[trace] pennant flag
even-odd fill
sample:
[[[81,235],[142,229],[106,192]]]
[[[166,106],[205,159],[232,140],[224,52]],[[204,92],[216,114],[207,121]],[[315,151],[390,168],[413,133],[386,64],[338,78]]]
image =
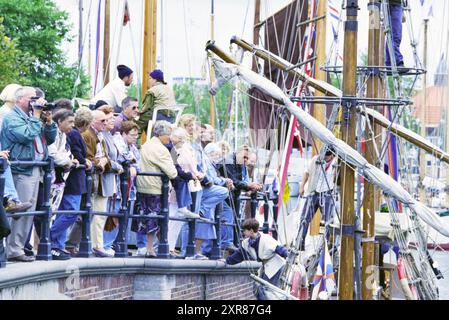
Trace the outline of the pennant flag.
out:
[[[313,279],[313,283],[314,287],[312,293],[312,300],[316,300],[319,296],[320,292],[326,291],[329,297],[336,286],[335,279],[333,271],[333,266],[331,258],[328,249],[327,241],[328,240],[324,239],[324,247],[320,254],[320,258],[316,273]]]
[[[282,197],[284,205],[285,204],[287,204],[288,200],[289,202],[290,196],[290,191],[288,181],[287,179],[285,183],[284,190],[283,197]]]
[[[130,20],[130,15],[128,5],[128,1],[126,0],[125,2],[125,6],[123,20],[123,26],[126,26]]]

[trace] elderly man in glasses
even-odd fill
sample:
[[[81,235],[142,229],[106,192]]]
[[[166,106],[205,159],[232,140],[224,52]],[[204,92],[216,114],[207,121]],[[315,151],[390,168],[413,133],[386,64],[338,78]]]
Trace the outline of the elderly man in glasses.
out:
[[[139,111],[138,106],[138,100],[132,97],[127,96],[122,102],[122,112],[115,118],[114,127],[111,131],[112,136],[113,135],[117,132],[120,132],[122,122],[134,120],[137,116]]]

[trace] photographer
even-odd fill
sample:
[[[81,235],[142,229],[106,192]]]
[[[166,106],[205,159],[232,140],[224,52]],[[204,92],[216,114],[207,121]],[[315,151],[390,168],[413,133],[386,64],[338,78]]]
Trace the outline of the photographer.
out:
[[[55,140],[57,132],[57,125],[52,121],[52,117],[50,111],[43,111],[46,103],[44,98],[33,99],[36,95],[36,90],[31,87],[24,87],[17,90],[15,95],[16,99],[16,104],[11,112],[6,115],[3,121],[3,127],[1,133],[1,144],[4,150],[10,150],[10,159],[14,160],[31,161],[29,160],[44,161],[48,159],[48,152],[47,145],[52,144]],[[11,168],[13,174],[13,178],[20,200],[23,202],[31,201],[32,205],[29,211],[34,211],[36,206],[39,184],[42,175],[41,167],[31,166],[18,166],[12,165]],[[26,256],[23,249],[28,235],[33,223],[33,216],[28,216],[19,218],[11,221],[11,233],[7,240],[7,252],[8,260],[13,261],[28,262],[36,260],[34,256]]]

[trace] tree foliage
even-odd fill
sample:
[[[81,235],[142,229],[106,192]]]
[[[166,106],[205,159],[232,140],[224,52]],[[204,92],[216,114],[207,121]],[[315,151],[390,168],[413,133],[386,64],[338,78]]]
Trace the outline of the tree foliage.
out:
[[[1,72],[0,77],[0,90],[8,84],[11,83],[18,82],[21,73],[26,70],[26,64],[27,56],[22,54],[17,47],[16,42],[12,40],[5,35],[4,28],[3,23],[2,25],[3,18],[0,17],[0,68]]]
[[[66,66],[66,58],[61,48],[63,41],[72,41],[68,34],[71,27],[68,23],[68,14],[58,9],[52,0],[0,0],[0,13],[4,20],[4,29],[6,36],[13,40],[20,51],[17,56],[18,61],[27,61],[26,69],[20,72],[20,77],[17,82],[42,88],[46,92],[47,100],[51,100],[61,97],[72,97],[74,86],[78,73],[78,66]],[[89,89],[88,79],[82,70],[80,76],[80,83],[77,88],[76,96],[85,97]]]
[[[210,123],[210,96],[207,85],[198,85],[192,80],[190,80],[182,84],[175,84],[173,87],[177,103],[184,104],[188,104],[183,113],[191,113],[196,115],[202,123]],[[229,111],[232,97],[232,86],[227,82],[217,93],[215,97],[216,125],[215,127],[220,130],[223,130],[229,119],[230,115]]]

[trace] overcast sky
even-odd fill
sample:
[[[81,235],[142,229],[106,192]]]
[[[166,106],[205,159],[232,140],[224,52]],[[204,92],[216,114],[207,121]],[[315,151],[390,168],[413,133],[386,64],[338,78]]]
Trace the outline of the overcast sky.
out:
[[[204,77],[203,67],[206,59],[205,44],[210,38],[210,16],[211,0],[158,0],[158,67],[163,69],[167,81],[172,82],[173,77]],[[124,0],[111,0],[111,57],[112,75],[115,76],[115,65],[126,64],[139,75],[142,58],[142,36],[143,0],[128,0],[131,19],[130,23],[121,30],[121,40],[119,46],[120,22]],[[419,0],[409,0],[412,8],[412,26],[418,45],[418,55],[422,58],[423,27],[423,19],[427,14],[429,5],[433,2],[433,16],[429,21],[429,47],[428,58],[429,84],[433,81],[432,75],[435,70],[442,51],[445,51],[448,25],[449,0],[425,0],[425,8],[421,7]],[[229,52],[229,40],[234,34],[252,42],[252,30],[254,15],[254,0],[215,0],[215,39],[218,46]],[[97,11],[99,0],[83,0],[84,6],[83,18],[84,22],[85,46],[83,64],[88,70],[90,57],[90,73],[94,76]],[[73,27],[72,34],[76,40],[63,46],[70,63],[77,62],[78,40],[78,1],[56,0],[58,6],[69,13]],[[358,51],[362,52],[367,50],[368,21],[367,0],[360,0]],[[261,17],[263,19],[285,6],[291,0],[262,0]],[[410,43],[408,24],[403,24],[404,34],[401,49],[405,57],[406,66],[414,63]],[[328,35],[328,48],[332,37]],[[341,3],[341,0],[333,0],[334,3]],[[248,56],[245,61],[249,62]]]

